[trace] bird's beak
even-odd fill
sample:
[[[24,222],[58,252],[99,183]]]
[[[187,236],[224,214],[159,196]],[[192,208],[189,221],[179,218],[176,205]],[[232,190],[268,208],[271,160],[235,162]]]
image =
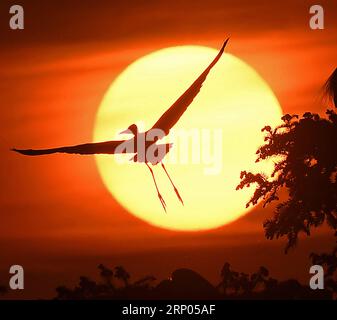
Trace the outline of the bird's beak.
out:
[[[119,133],[120,135],[123,134],[131,134],[131,131],[129,129],[125,129],[127,130],[124,130]]]

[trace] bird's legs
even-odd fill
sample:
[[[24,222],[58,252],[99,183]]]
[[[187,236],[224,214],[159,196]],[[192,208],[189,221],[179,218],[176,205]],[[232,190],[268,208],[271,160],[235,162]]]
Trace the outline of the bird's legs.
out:
[[[166,169],[165,165],[161,162],[161,165],[170,181],[178,198],[183,205],[184,205],[184,203],[178,191],[178,190],[174,184],[167,170]]]
[[[152,169],[149,165],[147,162],[146,164],[149,169],[151,174],[157,191],[158,197],[166,213],[166,205],[165,201],[161,195],[159,191],[159,189],[156,182],[154,174]]]

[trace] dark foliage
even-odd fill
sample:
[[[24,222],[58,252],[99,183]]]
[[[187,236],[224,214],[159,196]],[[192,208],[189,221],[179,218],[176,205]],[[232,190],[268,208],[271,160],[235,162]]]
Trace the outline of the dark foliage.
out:
[[[55,299],[62,300],[105,299],[140,299],[144,300],[151,299],[331,299],[334,291],[336,293],[336,288],[330,287],[325,290],[312,290],[308,287],[302,285],[296,280],[279,281],[269,276],[269,271],[264,267],[260,267],[256,273],[249,274],[233,271],[229,263],[225,263],[220,273],[221,281],[217,286],[214,286],[201,276],[193,271],[188,269],[179,269],[173,272],[170,278],[162,281],[155,285],[155,278],[151,276],[145,277],[135,282],[129,283],[126,285],[118,286],[111,284],[112,279],[111,277],[108,283],[100,271],[101,281],[97,282],[84,277],[80,277],[78,285],[71,289],[63,286],[56,289],[57,295]],[[101,265],[100,265],[98,269],[111,270]]]
[[[265,144],[257,150],[257,162],[270,158],[274,159],[274,170],[270,177],[260,173],[256,174],[245,171],[241,172],[241,181],[237,189],[248,187],[252,184],[256,184],[256,190],[247,205],[256,205],[260,200],[264,200],[264,206],[271,202],[279,199],[280,190],[285,188],[289,196],[287,200],[278,204],[273,217],[264,222],[265,236],[270,239],[286,236],[288,240],[286,251],[295,245],[300,232],[310,235],[311,228],[321,226],[325,221],[336,234],[337,227],[337,114],[332,110],[327,110],[327,117],[322,117],[317,114],[307,112],[302,116],[285,114],[282,118],[283,123],[274,129],[269,126],[264,127],[261,131],[266,132]],[[337,68],[327,82],[326,89],[336,103],[337,91]]]
[[[101,264],[98,267],[101,281],[97,282],[84,276],[80,276],[79,283],[72,289],[68,288],[65,286],[60,286],[56,288],[57,294],[57,299],[64,300],[102,299],[119,299],[130,298],[130,299],[138,297],[144,294],[146,299],[147,294],[151,291],[152,285],[151,287],[152,282],[156,280],[153,276],[147,276],[130,284],[129,282],[130,274],[121,266],[115,267],[115,272]],[[115,284],[113,279],[114,277],[122,281],[124,285],[120,287]]]
[[[267,300],[292,299],[331,299],[335,291],[331,288],[324,290],[318,290],[314,291],[307,286],[300,284],[297,280],[291,279],[284,281],[279,281],[271,277],[270,277],[268,269],[262,266],[256,272],[249,275],[241,272],[232,271],[229,263],[225,263],[221,271],[221,281],[217,287],[222,294],[222,297],[226,299],[252,299],[256,300],[260,299]]]
[[[245,171],[241,172],[241,181],[237,189],[248,187],[252,184],[256,184],[255,192],[246,206],[257,204],[260,200],[264,201],[264,206],[273,201],[279,200],[280,189],[287,189],[288,199],[278,204],[272,218],[265,221],[263,225],[267,239],[279,238],[285,236],[288,240],[286,248],[286,252],[297,243],[298,235],[302,232],[310,236],[312,227],[317,227],[326,222],[337,238],[337,113],[332,110],[327,110],[325,118],[307,111],[301,118],[297,115],[286,115],[282,117],[283,124],[273,129],[268,125],[261,130],[266,133],[265,144],[257,150],[257,162],[270,158],[274,159],[274,169],[270,177],[260,173],[256,174]],[[312,263],[324,266],[326,270],[325,275],[325,287],[335,297],[337,293],[337,246],[331,253],[311,254]],[[337,68],[325,83],[325,91],[327,95],[337,108]]]
[[[115,278],[120,279],[124,284],[126,288],[129,284],[130,275],[129,274],[122,266],[117,266],[116,268],[115,266],[115,270],[114,274]]]
[[[322,118],[316,114],[305,113],[303,117],[285,115],[282,119],[284,123],[273,130],[268,126],[262,130],[268,132],[265,139],[266,143],[257,150],[258,157],[257,162],[274,156],[275,162],[274,170],[270,178],[261,173],[255,174],[245,171],[241,172],[241,181],[237,189],[248,187],[252,184],[257,184],[256,190],[247,205],[256,205],[260,200],[264,200],[264,205],[279,199],[278,195],[281,188],[286,188],[290,197],[277,206],[274,217],[264,222],[266,237],[270,239],[287,236],[288,240],[286,250],[295,245],[300,231],[310,235],[310,228],[321,226],[324,221],[336,232],[337,226],[337,185],[336,181],[337,163],[337,114],[329,109],[327,113],[328,118]]]
[[[329,290],[334,293],[335,296],[337,296],[337,247],[335,247],[332,251],[331,253],[316,254],[314,253],[311,254],[312,263],[316,265],[320,265],[325,267],[325,287]]]

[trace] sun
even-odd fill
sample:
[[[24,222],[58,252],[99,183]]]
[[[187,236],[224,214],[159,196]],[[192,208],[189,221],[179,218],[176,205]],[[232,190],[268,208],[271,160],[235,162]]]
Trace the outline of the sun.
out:
[[[248,212],[245,206],[253,191],[248,189],[237,191],[235,189],[240,180],[240,171],[245,170],[271,172],[271,163],[255,164],[256,150],[263,142],[262,128],[267,124],[272,126],[280,123],[281,108],[277,99],[269,86],[253,68],[235,56],[226,53],[211,71],[199,94],[183,115],[167,138],[169,142],[175,142],[166,161],[166,166],[184,200],[184,207],[177,199],[170,183],[160,165],[153,168],[161,192],[168,206],[168,213],[164,212],[158,199],[150,173],[144,164],[121,161],[121,156],[97,155],[96,160],[99,172],[105,185],[115,199],[130,213],[152,225],[172,230],[195,231],[215,228],[230,223]],[[163,49],[147,55],[130,64],[112,83],[105,95],[97,112],[93,138],[94,142],[121,139],[119,132],[134,123],[144,130],[149,129],[166,110],[190,85],[213,59],[218,51],[209,47],[195,46],[182,46]],[[183,134],[190,138],[183,140],[178,138]]]

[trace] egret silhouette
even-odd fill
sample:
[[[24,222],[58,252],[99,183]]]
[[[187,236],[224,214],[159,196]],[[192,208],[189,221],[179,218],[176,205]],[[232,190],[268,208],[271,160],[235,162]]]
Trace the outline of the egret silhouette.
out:
[[[149,164],[156,165],[160,163],[168,178],[180,202],[184,204],[178,190],[170,176],[162,160],[169,151],[172,144],[161,144],[156,142],[169,134],[170,130],[177,122],[200,91],[205,80],[210,71],[218,61],[222,55],[229,39],[229,37],[224,43],[219,52],[211,63],[192,84],[155,123],[152,128],[145,132],[139,132],[138,128],[136,124],[132,124],[120,134],[131,134],[134,136],[127,140],[118,140],[103,142],[82,144],[73,146],[69,146],[47,149],[11,149],[14,151],[24,155],[35,156],[57,153],[78,154],[82,155],[103,154],[136,153],[130,160],[141,163],[145,163],[150,171],[158,196],[163,208],[166,213],[166,204],[160,192],[152,169]],[[143,147],[140,146],[139,141],[144,141]],[[150,146],[153,152],[149,153]]]

